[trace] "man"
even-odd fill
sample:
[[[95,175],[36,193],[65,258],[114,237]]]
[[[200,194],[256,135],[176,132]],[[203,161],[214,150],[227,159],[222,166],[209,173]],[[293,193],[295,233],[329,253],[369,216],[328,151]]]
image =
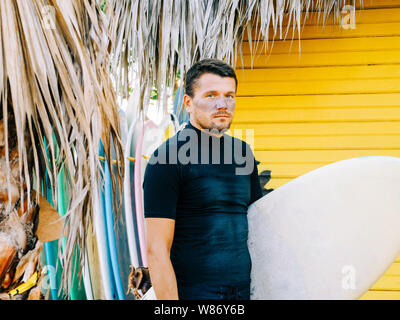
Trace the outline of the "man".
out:
[[[157,298],[161,300],[168,299],[250,299],[250,277],[251,263],[247,245],[248,228],[247,221],[247,210],[249,205],[261,197],[261,191],[255,159],[248,144],[223,133],[231,127],[236,103],[237,80],[234,70],[222,61],[207,59],[199,62],[192,66],[186,74],[184,103],[190,118],[188,125],[156,150],[146,169],[144,181],[144,205],[147,233],[147,250],[150,275]]]

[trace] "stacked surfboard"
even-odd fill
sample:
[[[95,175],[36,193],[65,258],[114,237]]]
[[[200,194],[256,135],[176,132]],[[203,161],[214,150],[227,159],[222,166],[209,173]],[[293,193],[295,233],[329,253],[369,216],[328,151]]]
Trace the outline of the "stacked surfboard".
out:
[[[176,133],[177,127],[176,117],[170,114],[166,114],[159,125],[150,120],[144,121],[142,116],[128,120],[124,112],[120,110],[120,117],[122,136],[122,141],[124,148],[125,173],[122,195],[117,191],[117,204],[113,202],[111,175],[109,164],[116,175],[118,165],[115,160],[115,150],[112,146],[111,159],[105,158],[105,153],[101,145],[99,152],[101,166],[100,179],[97,193],[93,195],[97,205],[94,209],[91,230],[87,239],[87,250],[84,255],[84,268],[82,278],[78,278],[77,271],[71,283],[71,293],[69,297],[59,296],[59,290],[61,283],[61,266],[58,260],[58,254],[63,250],[65,239],[46,243],[42,263],[47,266],[50,290],[49,298],[54,300],[63,299],[81,300],[83,299],[132,300],[136,298],[128,289],[128,282],[131,266],[136,268],[140,266],[147,267],[142,185],[146,166],[150,157],[154,151],[164,141]],[[62,171],[59,178],[57,209],[61,216],[65,215],[68,202],[68,193],[63,187],[65,176]],[[142,299],[155,299],[154,291],[150,290]],[[47,191],[49,203],[54,203],[50,189]],[[76,261],[78,251],[73,257]]]
[[[149,159],[156,148],[161,145],[164,140],[175,134],[175,125],[170,114],[165,115],[158,127],[152,120],[144,121],[142,117],[135,119],[128,124],[125,113],[120,110],[120,116],[122,132],[122,138],[125,148],[125,165],[123,195],[117,194],[117,198],[122,200],[122,207],[115,213],[115,205],[112,200],[111,178],[106,158],[104,162],[104,176],[100,184],[99,190],[100,213],[98,217],[97,226],[94,230],[96,250],[90,254],[92,258],[89,266],[91,283],[97,287],[93,299],[110,299],[114,300],[135,299],[128,289],[128,281],[131,265],[136,268],[140,266],[147,267],[145,227],[143,205],[143,194],[142,187],[145,169]],[[151,290],[143,299],[155,299]],[[116,171],[115,153],[112,149],[113,167]]]

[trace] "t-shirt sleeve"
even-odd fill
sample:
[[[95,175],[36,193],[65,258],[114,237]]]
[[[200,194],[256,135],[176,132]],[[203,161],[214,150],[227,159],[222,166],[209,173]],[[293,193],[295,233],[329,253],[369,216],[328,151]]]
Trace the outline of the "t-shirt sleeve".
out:
[[[178,164],[171,164],[159,163],[151,164],[151,160],[146,168],[145,172],[143,185],[144,195],[144,214],[145,218],[161,218],[176,219],[176,210],[179,193],[179,181]]]
[[[258,174],[258,170],[257,165],[259,163],[254,157],[254,168],[250,178],[251,178],[251,198],[250,203],[249,205],[256,201],[262,197],[262,193],[261,186]]]

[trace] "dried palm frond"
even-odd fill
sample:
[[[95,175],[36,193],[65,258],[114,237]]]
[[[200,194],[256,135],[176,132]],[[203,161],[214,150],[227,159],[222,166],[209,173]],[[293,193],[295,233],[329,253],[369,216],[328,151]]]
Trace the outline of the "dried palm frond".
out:
[[[2,124],[1,139],[4,143],[4,161],[1,173],[8,196],[3,199],[5,205],[11,207],[15,197],[15,186],[18,190],[21,203],[25,203],[24,197],[28,197],[28,207],[32,206],[31,189],[37,189],[36,201],[41,193],[46,193],[46,182],[43,178],[47,172],[55,205],[57,197],[57,178],[63,167],[67,175],[64,187],[70,195],[66,219],[68,234],[62,258],[63,266],[63,285],[68,291],[73,266],[72,256],[76,244],[80,249],[80,261],[82,267],[87,226],[94,216],[98,214],[98,177],[101,164],[97,156],[101,139],[109,159],[111,137],[116,147],[117,160],[123,155],[119,139],[118,108],[109,75],[109,40],[108,21],[96,0],[0,0],[0,104]],[[17,167],[13,169],[13,154],[19,158]],[[15,146],[11,146],[13,137],[9,134],[15,130]],[[120,173],[117,186],[122,186]],[[119,173],[123,172],[123,167],[119,167]]]
[[[277,37],[286,38],[290,25],[294,33],[296,29],[300,36],[302,13],[306,20],[308,13],[315,11],[322,15],[324,25],[327,18],[333,13],[336,21],[340,21],[340,13],[344,5],[355,5],[356,0],[349,1],[343,0],[173,0],[169,1],[155,0],[150,1],[130,0],[107,0],[106,10],[111,17],[111,33],[113,48],[112,70],[118,92],[127,98],[132,91],[136,96],[130,108],[146,110],[150,93],[153,88],[157,88],[159,101],[163,101],[166,109],[166,96],[171,91],[178,72],[183,75],[193,63],[202,58],[215,58],[224,60],[233,65],[237,64],[237,51],[241,54],[241,46],[246,30],[252,55],[257,42],[252,41],[252,33],[262,38],[267,46],[269,40]],[[284,17],[288,20],[285,33],[283,23]]]

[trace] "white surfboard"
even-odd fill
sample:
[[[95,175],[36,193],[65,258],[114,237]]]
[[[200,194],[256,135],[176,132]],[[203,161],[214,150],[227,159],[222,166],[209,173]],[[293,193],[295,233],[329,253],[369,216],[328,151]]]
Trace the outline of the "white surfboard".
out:
[[[138,140],[135,154],[136,158],[134,174],[135,188],[135,206],[139,240],[142,263],[144,267],[148,267],[146,252],[146,244],[145,240],[146,236],[144,216],[143,191],[143,183],[146,166],[152,154],[162,143],[163,138],[168,127],[171,122],[171,118],[169,114],[166,114],[159,125],[157,125],[151,120],[146,121]]]
[[[132,121],[127,134],[125,147],[124,151],[125,167],[123,187],[123,196],[124,200],[125,216],[128,239],[128,244],[130,255],[131,265],[137,268],[139,264],[138,252],[135,234],[134,218],[132,205],[131,188],[131,164],[129,158],[136,155],[131,153],[132,147],[134,143],[133,138],[135,133],[135,129],[141,125],[141,119],[139,118]]]
[[[249,231],[248,245],[252,260],[251,285],[251,299],[356,299],[363,295],[384,273],[400,253],[400,158],[379,156],[350,159],[334,163],[315,170],[293,180],[263,197],[250,206],[248,213]]]
[[[139,300],[157,300],[157,298],[153,287],[151,287],[148,292],[147,291],[145,295],[143,295],[143,297]]]

